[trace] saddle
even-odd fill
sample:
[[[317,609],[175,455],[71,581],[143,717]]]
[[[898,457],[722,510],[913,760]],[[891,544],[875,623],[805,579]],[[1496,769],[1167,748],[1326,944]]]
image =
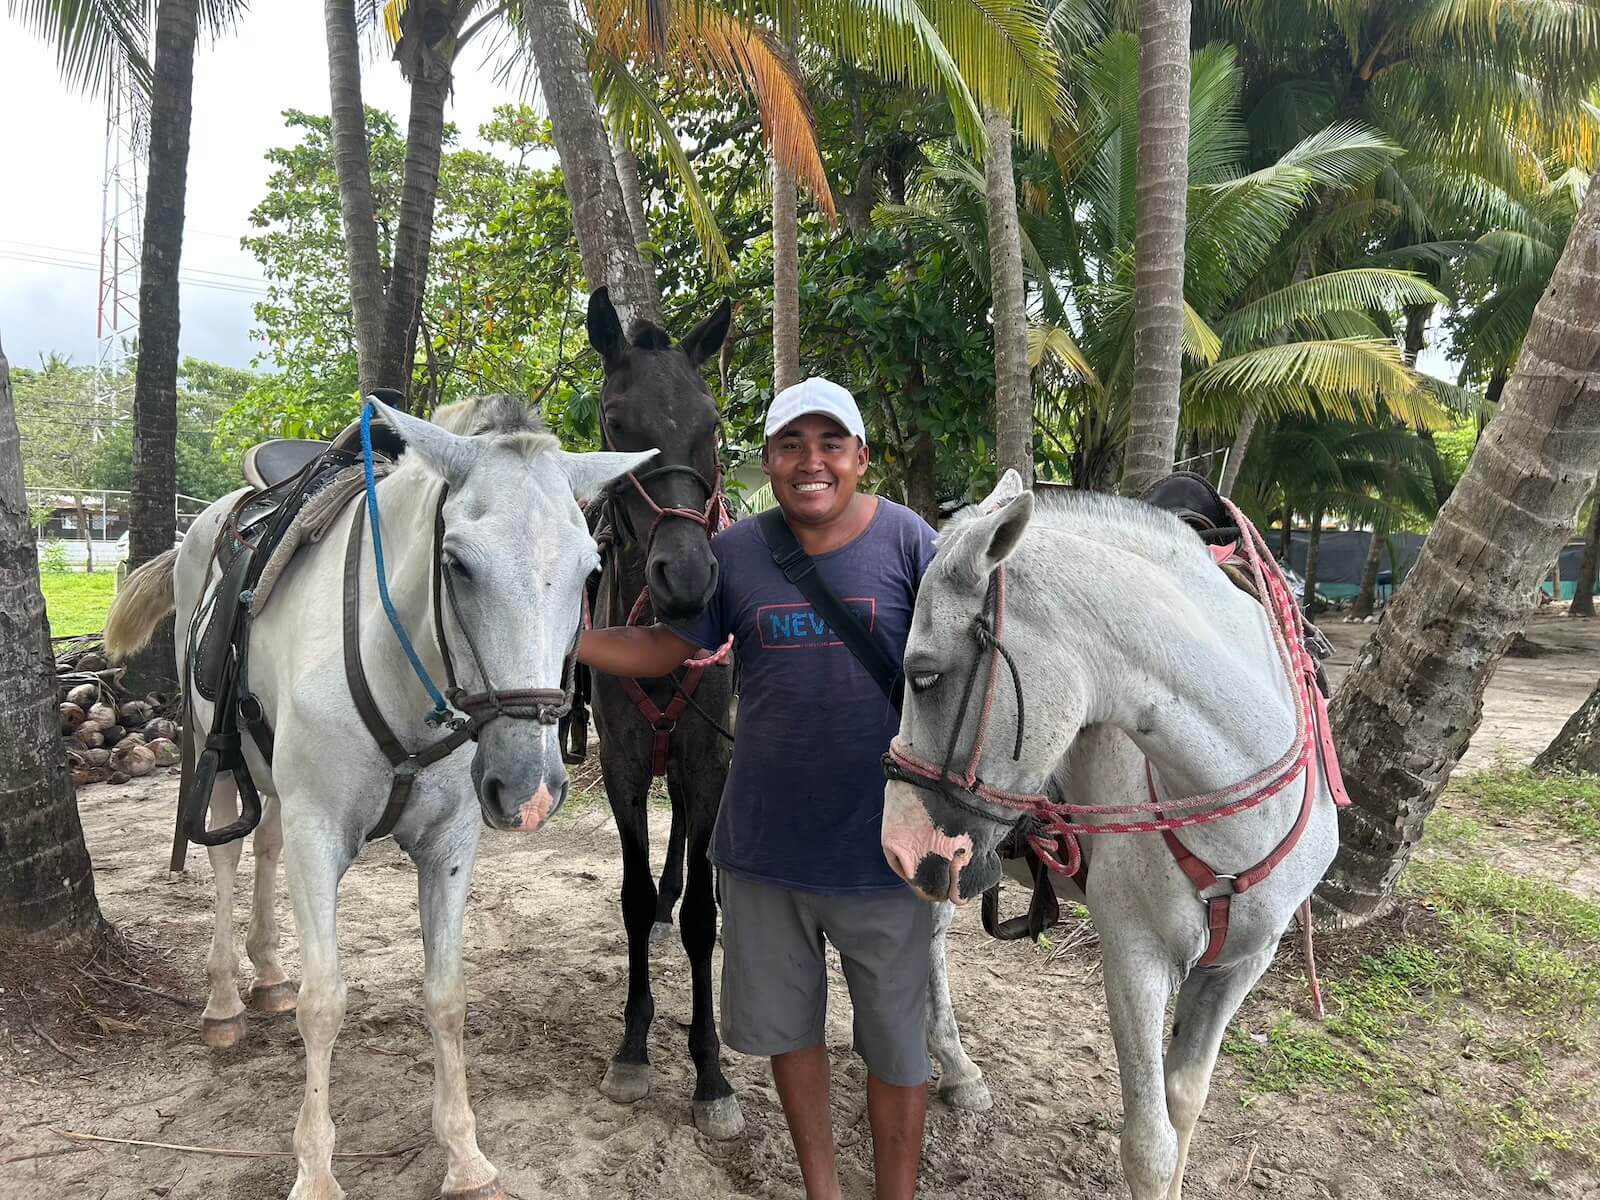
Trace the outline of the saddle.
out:
[[[353,423],[330,442],[283,438],[259,444],[245,453],[244,470],[252,489],[239,499],[223,524],[213,549],[217,583],[191,620],[186,651],[188,677],[184,683],[216,707],[213,725],[181,799],[180,825],[188,840],[210,847],[248,835],[260,820],[260,802],[241,749],[241,722],[267,763],[272,761],[273,735],[261,706],[248,688],[248,656],[253,590],[271,556],[302,507],[338,474],[361,462],[360,423]],[[205,819],[216,775],[230,771],[239,785],[243,811],[240,820],[219,830],[206,829]],[[373,425],[374,456],[391,461],[405,448],[402,439],[388,427]],[[399,393],[377,388],[375,395],[391,404],[404,404]],[[182,869],[178,851],[174,854],[175,869]]]
[[[1177,471],[1151,485],[1139,498],[1176,516],[1197,533],[1208,546],[1226,545],[1240,536],[1219,493],[1203,475]],[[1027,915],[1001,920],[999,916],[1000,883],[983,895],[981,911],[984,929],[997,940],[1037,939],[1040,934],[1060,921],[1060,909],[1051,876],[1020,831],[1013,831],[998,849],[1002,857],[1022,858],[1029,868],[1034,888]],[[1307,645],[1318,660],[1316,682],[1324,696],[1332,695],[1320,661],[1332,654],[1332,646],[1306,617]],[[1261,602],[1249,577],[1226,560],[1217,563],[1239,589]],[[1085,858],[1073,878],[1080,890],[1086,887],[1088,868]]]

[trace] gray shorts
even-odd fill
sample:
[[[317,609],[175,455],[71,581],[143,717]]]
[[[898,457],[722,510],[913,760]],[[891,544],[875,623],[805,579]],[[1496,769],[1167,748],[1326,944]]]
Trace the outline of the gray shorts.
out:
[[[931,1077],[925,1037],[933,908],[908,890],[850,895],[821,894],[762,883],[721,872],[723,966],[721,1028],[724,1041],[740,1053],[769,1057],[824,1043],[827,993],[824,938],[839,951],[853,1009],[854,1046],[872,1075],[893,1086],[921,1086]]]

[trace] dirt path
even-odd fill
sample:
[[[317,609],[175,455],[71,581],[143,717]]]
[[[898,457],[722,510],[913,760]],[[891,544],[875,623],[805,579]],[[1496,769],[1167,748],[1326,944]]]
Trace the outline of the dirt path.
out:
[[[696,1200],[801,1196],[799,1180],[765,1064],[727,1052],[728,1072],[742,1098],[749,1131],[731,1144],[710,1143],[692,1129],[685,1025],[689,1009],[687,965],[676,945],[656,956],[655,1091],[632,1108],[606,1102],[595,1087],[619,1033],[625,975],[616,836],[603,806],[566,813],[535,838],[487,833],[468,911],[469,1079],[481,1143],[514,1198]],[[265,1200],[285,1196],[294,1177],[291,1158],[229,1158],[118,1146],[82,1148],[49,1127],[173,1143],[287,1151],[303,1082],[299,1040],[291,1017],[254,1018],[239,1050],[208,1054],[197,1037],[211,912],[210,872],[201,853],[177,883],[164,870],[176,781],[164,777],[120,788],[90,787],[79,796],[103,910],[159,964],[181,1003],[143,994],[135,1027],[65,1042],[58,1052],[17,1021],[0,1028],[0,1198],[103,1200]],[[951,939],[952,983],[969,1050],[986,1070],[997,1107],[981,1117],[932,1106],[922,1194],[932,1200],[1078,1199],[1125,1195],[1115,1140],[1121,1121],[1117,1076],[1093,951],[1056,955],[1030,945],[998,945],[981,936],[975,909],[961,913]],[[419,1006],[420,952],[414,870],[391,842],[368,848],[341,891],[340,939],[349,991],[348,1013],[334,1059],[333,1106],[341,1150],[407,1152],[337,1166],[351,1198],[430,1200],[443,1176],[443,1156],[430,1137],[431,1045]],[[1402,1141],[1377,1122],[1359,1093],[1337,1090],[1241,1103],[1239,1077],[1225,1057],[1197,1138],[1185,1195],[1198,1200],[1252,1195],[1349,1200],[1522,1196],[1526,1186],[1491,1169],[1449,1105],[1427,1107]],[[1534,641],[1574,645],[1570,655],[1508,662],[1492,685],[1478,758],[1497,748],[1540,749],[1592,685],[1596,657],[1574,672],[1579,630],[1539,621]],[[871,1195],[861,1065],[849,1052],[848,1000],[836,984],[828,1024],[847,1197]],[[1288,951],[1238,1019],[1242,1036],[1262,1038],[1282,1008],[1306,1009],[1298,962]],[[1596,1200],[1600,1179],[1566,1175],[1550,1182],[1546,1195]],[[287,899],[279,896],[290,973],[299,973]],[[1357,626],[1332,626],[1342,661],[1351,658]],[[238,895],[248,897],[253,858],[245,852]]]

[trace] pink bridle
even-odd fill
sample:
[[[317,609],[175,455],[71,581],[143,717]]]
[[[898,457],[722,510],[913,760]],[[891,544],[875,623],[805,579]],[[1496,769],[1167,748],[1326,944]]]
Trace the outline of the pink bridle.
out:
[[[1033,817],[1042,828],[1028,835],[1029,846],[1051,870],[1071,877],[1081,865],[1080,836],[1119,833],[1165,832],[1242,813],[1273,798],[1319,759],[1336,805],[1348,804],[1332,742],[1325,701],[1316,685],[1316,664],[1306,647],[1301,614],[1261,534],[1229,500],[1222,501],[1240,531],[1239,557],[1248,568],[1265,609],[1274,646],[1296,704],[1296,734],[1289,748],[1273,764],[1226,788],[1182,798],[1158,800],[1152,771],[1147,770],[1149,803],[1123,805],[1081,805],[1066,803],[1046,793],[1013,792],[986,784],[978,775],[993,712],[1002,660],[1011,671],[1017,694],[1018,716],[1013,762],[1021,759],[1023,724],[1021,678],[1003,644],[1006,582],[1004,563],[993,572],[983,611],[973,620],[974,637],[989,653],[989,668],[977,730],[962,772],[951,771],[955,740],[963,727],[979,668],[975,666],[952,733],[952,750],[941,767],[917,756],[896,736],[884,761],[887,776],[921,787],[942,789],[959,804],[961,793]],[[1071,819],[1147,815],[1154,819],[1082,824]],[[993,822],[996,818],[978,808],[973,813]]]

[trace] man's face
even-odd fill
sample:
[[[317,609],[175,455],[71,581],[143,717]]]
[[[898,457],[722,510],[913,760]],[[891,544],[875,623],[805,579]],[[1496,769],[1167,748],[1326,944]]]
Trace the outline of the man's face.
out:
[[[844,513],[866,472],[869,459],[867,447],[830,417],[809,413],[798,418],[767,439],[762,455],[764,468],[773,485],[775,496],[788,518],[806,524],[825,524]]]

